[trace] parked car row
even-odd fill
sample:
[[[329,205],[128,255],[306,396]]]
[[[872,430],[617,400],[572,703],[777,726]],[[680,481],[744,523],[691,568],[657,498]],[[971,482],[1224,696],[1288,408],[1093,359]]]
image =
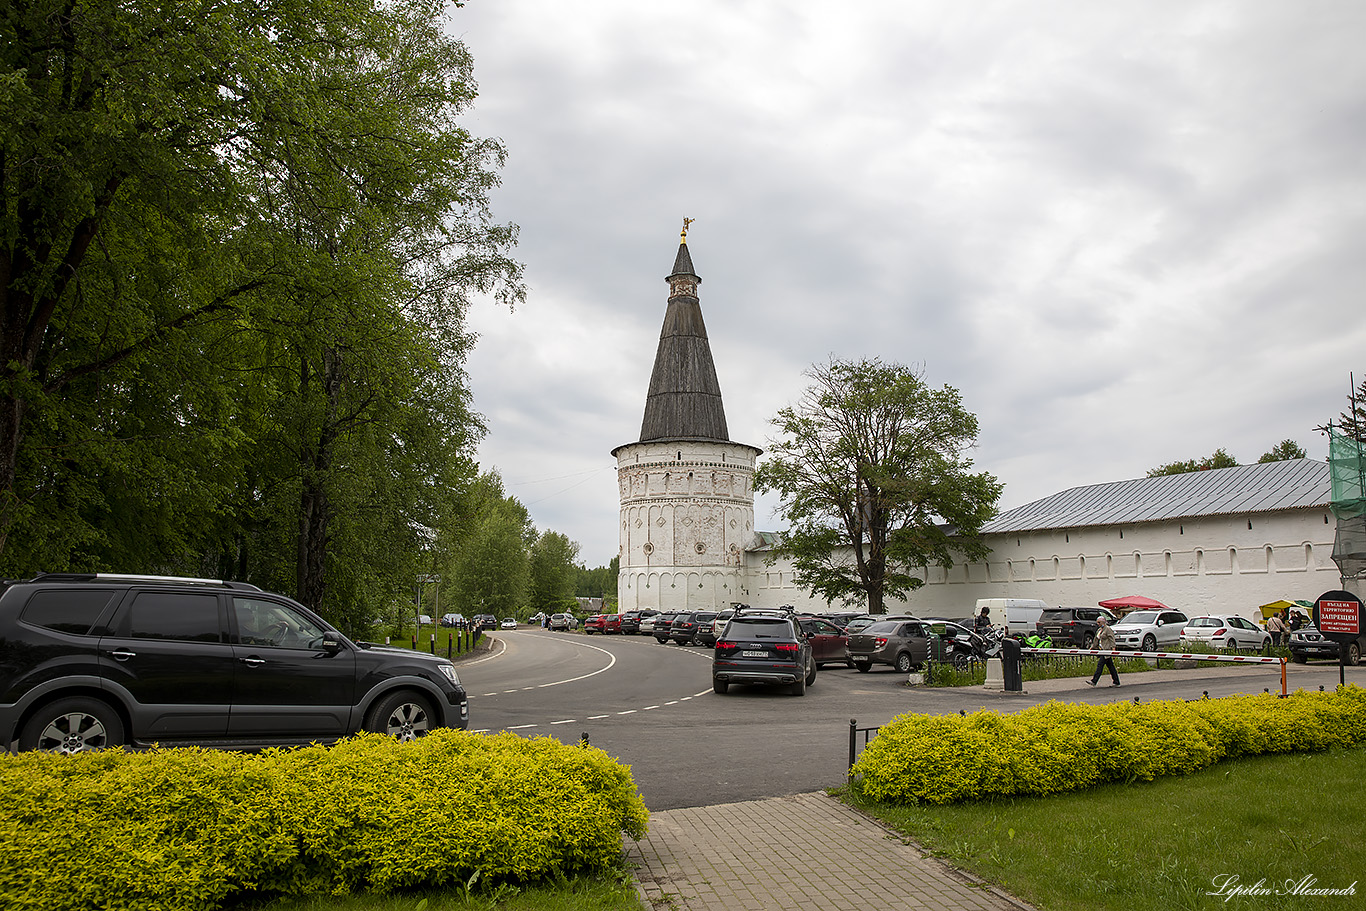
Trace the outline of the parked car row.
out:
[[[804,638],[809,641],[816,667],[838,662],[865,672],[874,664],[885,664],[905,672],[919,667],[931,657],[963,666],[986,657],[990,645],[966,625],[943,618],[922,618],[907,614],[871,615],[848,611],[800,615],[790,607],[762,609],[793,618]],[[1099,618],[1104,617],[1115,631],[1117,649],[1141,651],[1176,651],[1195,643],[1230,652],[1265,651],[1270,645],[1270,635],[1251,621],[1234,614],[1209,614],[1191,618],[1176,610],[1138,610],[1119,618],[1101,606],[1045,608],[1036,622],[1036,633],[1057,647],[1094,648]],[[652,635],[660,644],[714,647],[731,619],[750,608],[659,612],[651,609],[589,616],[583,624],[586,634]],[[1337,645],[1310,627],[1291,634],[1289,646],[1294,661],[1337,657]],[[1366,635],[1348,647],[1347,663],[1357,665],[1366,649]],[[572,615],[558,614],[551,616],[550,629],[576,629]],[[937,638],[941,646],[930,644]]]

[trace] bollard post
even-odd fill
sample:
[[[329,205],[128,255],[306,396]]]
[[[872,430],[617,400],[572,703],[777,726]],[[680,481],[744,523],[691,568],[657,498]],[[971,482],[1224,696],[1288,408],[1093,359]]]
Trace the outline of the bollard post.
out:
[[[414,651],[418,648],[417,635],[413,634],[411,638],[411,646]]]
[[[449,661],[452,657],[452,637],[448,636],[447,645],[447,654],[446,656]]]
[[[848,767],[851,771],[856,761],[856,740],[857,720],[851,718],[849,722],[849,758]]]
[[[579,746],[585,748],[590,746],[589,736],[587,732],[582,732],[579,742]]]
[[[435,633],[429,640],[429,650],[430,654],[435,655]]]

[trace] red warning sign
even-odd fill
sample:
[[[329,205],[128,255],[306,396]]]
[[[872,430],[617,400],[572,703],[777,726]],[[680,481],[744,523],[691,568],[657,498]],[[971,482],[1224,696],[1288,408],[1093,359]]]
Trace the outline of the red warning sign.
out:
[[[1354,636],[1362,635],[1362,602],[1344,591],[1322,595],[1315,606],[1314,617],[1317,622],[1319,631],[1326,635],[1339,634]]]

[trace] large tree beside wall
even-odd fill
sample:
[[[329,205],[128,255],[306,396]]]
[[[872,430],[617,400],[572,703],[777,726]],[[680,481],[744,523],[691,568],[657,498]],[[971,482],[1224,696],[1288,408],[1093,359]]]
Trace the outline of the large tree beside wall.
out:
[[[755,472],[755,488],[779,494],[781,514],[789,525],[774,551],[793,560],[797,584],[829,602],[863,603],[869,613],[885,613],[885,598],[901,597],[926,583],[920,569],[982,559],[988,552],[979,529],[994,516],[1002,486],[990,473],[974,472],[967,452],[975,442],[979,426],[954,387],[932,388],[914,369],[875,360],[832,361],[807,371],[812,383],[797,404],[783,408],[771,422],[780,435],[768,441],[768,455]]]
[[[330,584],[347,600],[382,583],[356,568],[372,560],[399,576],[430,563],[435,534],[474,473],[467,452],[481,431],[460,369],[469,343],[463,316],[471,295],[490,292],[509,302],[521,295],[520,268],[507,257],[516,230],[492,222],[487,199],[503,155],[500,145],[468,135],[456,119],[474,98],[472,62],[464,46],[440,31],[446,3],[423,0],[306,0],[296,3],[207,0],[185,3],[13,0],[0,22],[0,562],[7,574],[67,568],[214,572],[292,592],[323,611],[347,611],[328,595]]]

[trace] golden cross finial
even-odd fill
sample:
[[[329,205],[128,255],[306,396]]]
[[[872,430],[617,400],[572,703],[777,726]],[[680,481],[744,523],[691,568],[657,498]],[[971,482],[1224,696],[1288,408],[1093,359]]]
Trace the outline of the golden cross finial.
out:
[[[684,217],[683,220],[683,228],[681,234],[681,242],[686,244],[686,237],[688,228],[696,219]]]

